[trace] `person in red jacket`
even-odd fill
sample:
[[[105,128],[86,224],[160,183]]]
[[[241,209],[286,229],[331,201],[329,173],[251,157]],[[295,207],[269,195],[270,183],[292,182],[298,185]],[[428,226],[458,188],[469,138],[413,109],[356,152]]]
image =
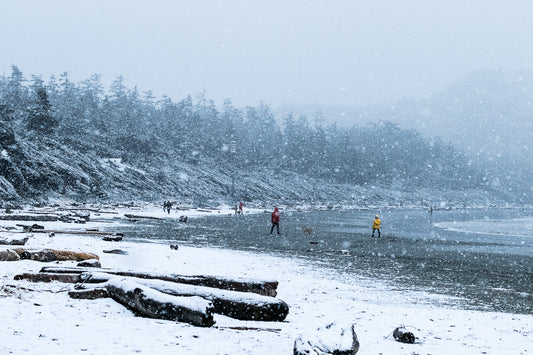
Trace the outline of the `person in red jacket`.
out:
[[[271,215],[271,219],[272,225],[270,233],[271,235],[273,232],[275,226],[277,229],[277,234],[280,234],[279,224],[280,218],[280,213],[278,209],[278,207],[275,207],[274,211]]]

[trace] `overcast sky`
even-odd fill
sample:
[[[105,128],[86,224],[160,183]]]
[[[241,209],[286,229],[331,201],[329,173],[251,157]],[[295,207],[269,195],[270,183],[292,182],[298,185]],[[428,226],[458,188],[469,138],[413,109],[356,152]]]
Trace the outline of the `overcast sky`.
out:
[[[292,104],[353,105],[388,101],[403,97],[424,96],[474,70],[482,69],[515,70],[533,70],[533,1],[495,1],[491,0],[459,1],[393,0],[343,1],[339,0],[263,1],[242,0],[206,1],[153,0],[149,1],[0,0],[0,74],[10,75],[12,64],[18,65],[28,79],[34,73],[46,79],[53,73],[69,72],[73,80],[80,81],[95,73],[102,74],[104,84],[109,84],[116,76],[123,74],[129,87],[136,85],[142,90],[151,90],[158,96],[165,94],[176,99],[203,91],[218,103],[228,96],[239,106],[254,105],[263,100],[273,105]]]

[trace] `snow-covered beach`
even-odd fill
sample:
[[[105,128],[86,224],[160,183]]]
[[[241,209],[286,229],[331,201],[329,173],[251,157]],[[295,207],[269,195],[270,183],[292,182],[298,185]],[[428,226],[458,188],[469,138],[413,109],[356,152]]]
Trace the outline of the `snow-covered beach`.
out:
[[[279,280],[278,297],[290,305],[289,316],[282,322],[241,321],[215,314],[216,325],[209,328],[201,328],[182,323],[137,317],[133,313],[111,299],[85,300],[71,299],[66,292],[72,288],[71,284],[57,283],[34,283],[13,280],[14,275],[26,272],[37,272],[47,264],[26,260],[2,263],[2,284],[0,296],[0,313],[2,317],[0,353],[36,353],[49,354],[57,352],[95,354],[153,353],[208,354],[244,354],[253,353],[276,354],[291,353],[296,337],[332,322],[345,325],[354,324],[362,354],[529,354],[533,345],[533,315],[472,311],[448,307],[456,301],[446,296],[432,294],[423,290],[399,290],[383,281],[354,275],[347,275],[306,260],[216,248],[181,246],[175,251],[166,243],[130,241],[126,238],[118,243],[102,241],[101,237],[58,234],[51,236],[35,233],[25,245],[29,248],[46,248],[96,253],[104,267],[149,272],[191,274],[206,274]],[[113,214],[97,216],[101,221],[78,225],[49,222],[38,223],[52,229],[85,229],[119,224],[127,208]],[[160,209],[146,209],[136,212],[162,218],[177,218],[179,214],[194,217],[234,213],[231,209],[212,211],[191,210],[167,215]],[[415,344],[403,344],[394,340],[391,333],[399,325],[408,326],[418,338]],[[106,254],[101,251],[115,247],[127,251],[127,255]],[[1,221],[1,226],[14,226],[17,222]],[[5,231],[1,237],[12,237],[16,235]],[[61,265],[75,265],[75,262],[60,262]]]

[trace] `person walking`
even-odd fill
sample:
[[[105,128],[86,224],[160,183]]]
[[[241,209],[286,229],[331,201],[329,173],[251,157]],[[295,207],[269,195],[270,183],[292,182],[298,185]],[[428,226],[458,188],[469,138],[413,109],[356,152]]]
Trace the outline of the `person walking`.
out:
[[[373,238],[376,230],[377,230],[378,236],[379,239],[380,235],[380,228],[381,220],[379,219],[379,215],[376,215],[373,223],[372,230],[373,228],[372,236]]]
[[[241,214],[243,214],[243,204],[241,200],[239,203],[239,214],[243,215]]]
[[[275,227],[276,227],[278,236],[280,233],[279,223],[280,221],[280,213],[277,206],[275,208],[272,214],[271,215],[271,222],[272,224],[270,234],[272,234]]]

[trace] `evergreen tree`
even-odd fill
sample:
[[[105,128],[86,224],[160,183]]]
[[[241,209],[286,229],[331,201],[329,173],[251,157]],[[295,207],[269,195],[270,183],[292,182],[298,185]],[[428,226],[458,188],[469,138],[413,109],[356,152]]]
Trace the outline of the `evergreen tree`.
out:
[[[49,134],[53,133],[58,125],[58,121],[52,114],[52,108],[50,103],[48,99],[47,90],[43,87],[39,87],[36,91],[36,99],[32,107],[29,112],[27,120],[27,128],[34,131],[45,134]]]

